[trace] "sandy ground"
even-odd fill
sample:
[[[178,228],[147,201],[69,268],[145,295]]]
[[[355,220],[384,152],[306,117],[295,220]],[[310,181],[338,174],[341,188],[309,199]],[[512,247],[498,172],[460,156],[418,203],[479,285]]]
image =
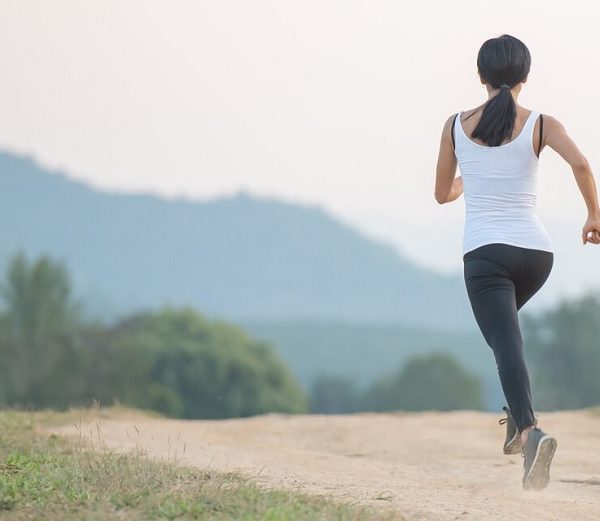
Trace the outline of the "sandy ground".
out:
[[[181,464],[223,471],[239,471],[264,486],[292,489],[307,493],[325,495],[378,508],[392,508],[410,520],[600,520],[600,413],[576,411],[541,414],[539,425],[558,439],[558,446],[552,469],[552,483],[542,492],[526,492],[521,489],[522,459],[520,455],[504,456],[501,451],[505,428],[496,424],[500,415],[473,412],[370,414],[328,416],[314,415],[295,416],[273,415],[222,421],[184,421],[140,417],[96,421],[78,426],[72,425],[54,429],[56,434],[100,438],[108,447],[118,450],[144,449],[149,455],[174,460]]]

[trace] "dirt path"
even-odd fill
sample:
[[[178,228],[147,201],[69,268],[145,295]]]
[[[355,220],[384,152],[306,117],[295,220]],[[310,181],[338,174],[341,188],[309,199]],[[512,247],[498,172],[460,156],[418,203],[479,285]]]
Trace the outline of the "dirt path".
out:
[[[501,452],[504,430],[497,423],[498,415],[471,412],[288,416],[270,415],[245,419],[218,421],[189,421],[141,418],[105,420],[82,425],[81,432],[98,440],[98,429],[106,445],[117,450],[145,449],[149,455],[177,460],[181,464],[228,471],[237,470],[266,486],[291,488],[308,493],[322,494],[378,507],[392,507],[411,520],[600,520],[600,413],[578,412],[542,413],[539,424],[557,438],[559,443],[554,461],[551,485],[541,493],[523,491],[520,484],[522,461],[520,455],[504,456]],[[58,434],[80,436],[80,431],[74,425],[53,430]]]

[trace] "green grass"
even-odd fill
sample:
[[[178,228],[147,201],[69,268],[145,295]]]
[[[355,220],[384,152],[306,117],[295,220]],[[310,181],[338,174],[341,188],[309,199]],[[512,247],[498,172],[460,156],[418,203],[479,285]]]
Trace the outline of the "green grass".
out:
[[[398,520],[400,516],[392,512],[374,512],[358,506],[338,503],[326,498],[303,495],[287,491],[262,489],[251,481],[234,474],[222,474],[207,470],[180,467],[172,463],[151,460],[140,453],[121,454],[97,447],[93,451],[88,442],[74,442],[44,432],[44,426],[78,422],[99,416],[108,417],[136,413],[123,410],[99,410],[89,409],[64,413],[0,411],[0,520],[99,520],[114,519],[137,520],[172,520],[176,519],[296,521],[303,520]]]

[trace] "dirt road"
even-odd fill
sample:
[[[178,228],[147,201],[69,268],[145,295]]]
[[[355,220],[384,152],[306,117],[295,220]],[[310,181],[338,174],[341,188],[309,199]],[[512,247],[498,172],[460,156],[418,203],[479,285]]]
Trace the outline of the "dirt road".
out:
[[[184,465],[230,471],[238,470],[265,486],[290,488],[307,493],[326,495],[379,508],[393,508],[410,520],[578,520],[600,520],[600,413],[578,411],[540,414],[540,425],[559,440],[552,471],[552,482],[544,492],[526,492],[521,489],[522,456],[505,456],[500,452],[505,429],[497,424],[498,415],[471,412],[285,416],[275,415],[220,421],[189,421],[142,418],[111,419],[85,424],[80,428],[67,426],[53,430],[58,434],[98,438],[98,429],[105,445],[117,450],[145,449],[150,456],[173,459]]]

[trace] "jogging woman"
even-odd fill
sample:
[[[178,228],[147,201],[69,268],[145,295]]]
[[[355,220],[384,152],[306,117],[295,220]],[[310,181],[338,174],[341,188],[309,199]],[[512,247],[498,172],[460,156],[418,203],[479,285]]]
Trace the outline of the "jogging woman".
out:
[[[543,285],[550,273],[553,262],[553,245],[539,218],[536,207],[537,164],[540,152],[547,146],[555,150],[571,167],[588,210],[588,216],[582,231],[582,243],[600,244],[600,211],[594,178],[587,160],[567,134],[562,124],[554,118],[519,106],[518,96],[528,76],[531,60],[529,50],[519,39],[507,35],[485,41],[478,53],[477,64],[480,81],[487,88],[488,100],[476,108],[451,116],[444,125],[438,159],[435,192],[436,200],[441,204],[456,200],[464,192],[466,208],[463,249],[464,275],[467,291],[475,318],[486,341],[494,353],[504,394],[507,401],[507,436],[503,452],[511,454],[521,451],[524,457],[523,488],[540,490],[548,485],[550,466],[557,444],[555,439],[538,428],[532,408],[529,376],[525,363],[517,312]],[[461,176],[455,176],[458,164]]]

